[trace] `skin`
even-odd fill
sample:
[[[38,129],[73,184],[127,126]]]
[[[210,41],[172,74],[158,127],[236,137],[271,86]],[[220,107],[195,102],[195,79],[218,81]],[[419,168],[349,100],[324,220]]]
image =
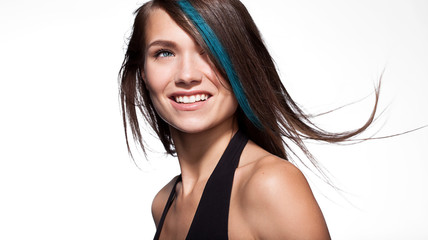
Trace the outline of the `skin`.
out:
[[[163,9],[152,9],[146,28],[146,52],[143,78],[157,112],[169,124],[181,168],[182,180],[176,187],[176,197],[166,217],[161,234],[160,239],[185,239],[206,182],[233,135],[237,132],[238,126],[234,115],[237,108],[237,102],[224,80],[211,65],[205,53],[186,32],[181,29]],[[229,239],[330,239],[327,227],[321,211],[304,176],[294,165],[267,152],[250,140],[242,152],[239,165],[236,170],[232,190],[229,215]],[[202,104],[191,110],[178,109],[171,99],[171,94],[193,92],[203,91],[211,97]],[[177,178],[173,178],[153,199],[152,210],[154,221],[158,225],[168,197]]]

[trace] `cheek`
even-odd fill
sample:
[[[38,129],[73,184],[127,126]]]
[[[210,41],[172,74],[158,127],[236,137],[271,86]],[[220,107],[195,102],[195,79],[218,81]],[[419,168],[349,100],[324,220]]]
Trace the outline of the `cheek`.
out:
[[[145,82],[146,86],[149,91],[152,98],[160,94],[162,94],[165,89],[170,81],[171,77],[170,71],[157,67],[152,66],[148,63],[145,67]]]
[[[163,89],[165,89],[163,82],[148,78],[147,82],[146,80],[146,85],[149,92],[150,98],[154,108],[159,115],[163,118],[162,103]]]
[[[166,115],[167,110],[165,107],[165,100],[162,98],[165,87],[162,81],[158,78],[154,79],[148,77],[146,81],[146,86],[149,93],[149,95],[155,111],[165,122],[169,123],[165,117]]]
[[[237,109],[239,104],[238,103],[234,95],[232,93],[230,97],[229,97],[227,102],[228,102],[226,107],[232,112],[235,113]]]
[[[144,69],[144,73],[145,77],[144,80],[145,84],[150,96],[151,101],[155,110],[160,117],[165,120],[164,117],[165,111],[164,113],[163,102],[165,99],[162,98],[170,80],[170,75],[168,71],[162,70],[158,67],[151,66],[150,64],[147,64]]]
[[[239,104],[233,92],[233,90],[228,81],[226,80],[222,77],[221,76],[219,72],[213,72],[215,81],[211,81],[216,87],[221,95],[223,96],[222,101],[223,101],[222,108],[228,112],[235,112]]]
[[[212,84],[217,88],[219,92],[222,92],[225,96],[229,96],[230,94],[234,99],[234,95],[233,90],[229,82],[222,76],[218,70],[210,68],[209,75],[209,79],[211,79]]]

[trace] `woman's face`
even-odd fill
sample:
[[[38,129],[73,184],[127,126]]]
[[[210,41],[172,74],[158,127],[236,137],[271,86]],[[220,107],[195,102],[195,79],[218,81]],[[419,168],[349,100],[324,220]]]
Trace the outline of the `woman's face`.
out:
[[[211,67],[209,57],[199,45],[183,30],[176,24],[164,10],[156,9],[151,12],[146,25],[146,52],[143,78],[157,113],[171,126],[183,132],[194,133],[210,129],[226,121],[231,120],[237,108],[237,102],[232,92],[224,87],[226,81]]]

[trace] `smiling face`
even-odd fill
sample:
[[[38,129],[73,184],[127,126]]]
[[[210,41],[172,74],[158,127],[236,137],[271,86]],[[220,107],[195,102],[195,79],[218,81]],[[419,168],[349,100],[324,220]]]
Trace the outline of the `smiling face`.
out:
[[[146,51],[143,78],[154,106],[160,117],[172,127],[182,132],[195,133],[210,129],[226,122],[233,121],[233,116],[236,111],[238,104],[232,92],[224,87],[226,82],[217,71],[213,69],[207,54],[183,29],[178,26],[164,10],[157,8],[150,13],[146,27],[146,37],[145,41]]]

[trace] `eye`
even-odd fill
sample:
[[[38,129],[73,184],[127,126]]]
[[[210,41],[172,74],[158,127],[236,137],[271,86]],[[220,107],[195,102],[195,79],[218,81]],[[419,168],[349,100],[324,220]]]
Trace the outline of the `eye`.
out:
[[[156,52],[154,56],[156,58],[160,58],[173,57],[174,55],[175,54],[170,51],[165,49],[161,49],[157,51]]]

